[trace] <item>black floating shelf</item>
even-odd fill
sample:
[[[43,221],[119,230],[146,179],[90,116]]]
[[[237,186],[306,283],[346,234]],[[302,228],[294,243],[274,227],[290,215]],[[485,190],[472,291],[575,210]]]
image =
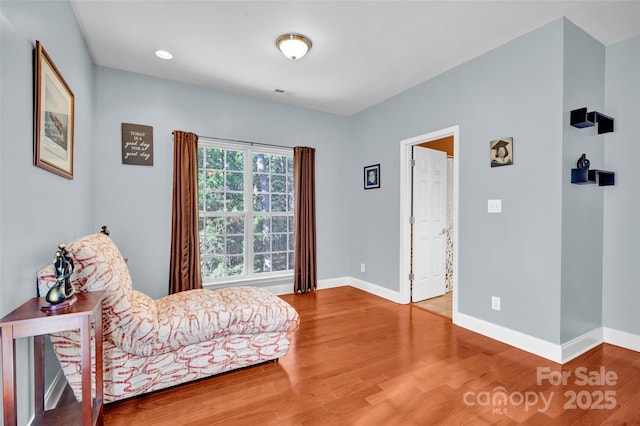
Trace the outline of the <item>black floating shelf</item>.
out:
[[[593,182],[589,181],[588,176],[589,169],[585,168],[578,168],[574,169],[571,169],[571,183],[574,184],[591,184],[595,183],[595,181]]]
[[[596,182],[600,186],[611,186],[615,185],[615,172],[600,170],[594,169],[596,170],[589,170],[589,180]]]
[[[579,128],[591,127],[595,125],[595,112],[587,113],[587,107],[576,109],[571,111],[570,116],[570,122],[571,126]]]
[[[570,122],[571,126],[578,128],[593,127],[597,122],[598,126],[598,134],[608,133],[614,131],[614,120],[613,118],[596,111],[587,112],[587,107],[576,109],[571,111],[570,116]]]
[[[596,169],[576,168],[578,169],[571,169],[571,184],[596,184],[599,186],[610,186],[615,185],[615,172]]]

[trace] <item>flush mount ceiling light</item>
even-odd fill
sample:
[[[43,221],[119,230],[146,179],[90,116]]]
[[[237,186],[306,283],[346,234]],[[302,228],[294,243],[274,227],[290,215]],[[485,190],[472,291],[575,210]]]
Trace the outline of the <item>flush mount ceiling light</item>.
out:
[[[293,33],[289,33],[279,36],[276,41],[276,44],[285,56],[295,61],[296,60],[301,58],[309,51],[312,46],[311,40],[304,35]]]
[[[163,50],[156,50],[155,53],[156,56],[162,59],[169,60],[173,58],[173,56],[170,52]]]

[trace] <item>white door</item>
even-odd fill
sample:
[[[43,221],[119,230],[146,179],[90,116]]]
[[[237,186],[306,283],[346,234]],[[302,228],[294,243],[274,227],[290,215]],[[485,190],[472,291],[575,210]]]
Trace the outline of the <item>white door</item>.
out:
[[[415,220],[413,228],[413,270],[414,276],[411,299],[415,302],[445,294],[446,288],[446,236],[445,232],[446,224],[447,189],[447,161],[446,152],[415,146],[414,151],[415,165],[413,169],[413,213]]]

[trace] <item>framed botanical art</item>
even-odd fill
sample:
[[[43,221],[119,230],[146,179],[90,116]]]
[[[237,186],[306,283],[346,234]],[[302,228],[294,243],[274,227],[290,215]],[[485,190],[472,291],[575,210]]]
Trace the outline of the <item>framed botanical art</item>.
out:
[[[377,164],[364,167],[364,189],[369,189],[380,188],[380,164]]]
[[[45,50],[40,42],[36,40],[34,84],[35,91],[34,112],[34,165],[69,179],[73,179],[74,129],[74,94]]]

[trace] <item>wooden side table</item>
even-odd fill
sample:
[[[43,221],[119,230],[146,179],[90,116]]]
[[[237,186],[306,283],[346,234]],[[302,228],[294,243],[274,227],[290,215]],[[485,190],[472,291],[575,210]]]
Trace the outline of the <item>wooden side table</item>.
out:
[[[101,302],[105,291],[97,292],[77,293],[77,300],[67,311],[53,314],[42,311],[40,307],[46,304],[44,297],[31,299],[0,320],[2,339],[2,374],[4,421],[5,426],[15,426],[17,422],[17,410],[15,372],[15,339],[33,336],[34,346],[34,357],[35,419],[45,424],[53,424],[47,419],[47,414],[54,410],[44,411],[44,335],[69,330],[80,329],[81,335],[82,411],[83,425],[102,424],[103,394],[103,351],[102,306]],[[91,378],[91,324],[92,316],[95,324],[96,398],[92,399]]]

